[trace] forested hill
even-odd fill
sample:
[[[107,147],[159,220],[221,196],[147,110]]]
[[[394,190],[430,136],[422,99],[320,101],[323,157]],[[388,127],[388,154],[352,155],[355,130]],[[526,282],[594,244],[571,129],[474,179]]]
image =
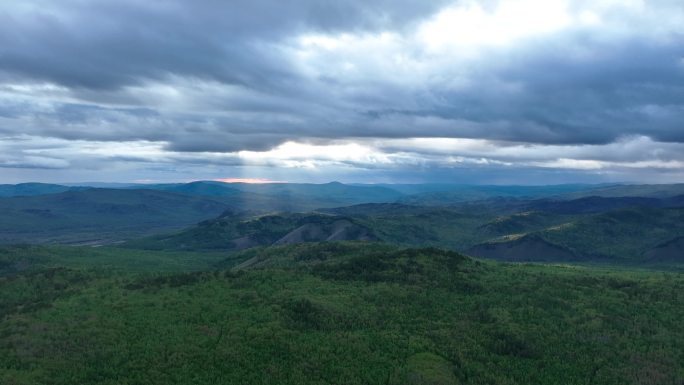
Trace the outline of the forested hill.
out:
[[[299,385],[329,383],[359,384],[586,384],[679,384],[684,378],[684,333],[680,323],[684,315],[684,283],[681,274],[548,265],[504,264],[476,261],[455,252],[433,249],[403,249],[381,244],[327,242],[246,250],[234,255],[190,254],[101,248],[0,248],[0,383],[72,385],[144,383],[241,384],[277,383]],[[112,266],[97,268],[97,261],[107,260]]]

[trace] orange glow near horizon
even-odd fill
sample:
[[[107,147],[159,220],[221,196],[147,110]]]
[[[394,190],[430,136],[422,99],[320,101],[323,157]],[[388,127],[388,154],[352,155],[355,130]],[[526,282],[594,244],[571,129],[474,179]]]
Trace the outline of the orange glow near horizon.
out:
[[[253,184],[276,183],[285,183],[287,182],[260,178],[221,178],[217,179],[214,179],[214,181],[226,183],[243,183]]]

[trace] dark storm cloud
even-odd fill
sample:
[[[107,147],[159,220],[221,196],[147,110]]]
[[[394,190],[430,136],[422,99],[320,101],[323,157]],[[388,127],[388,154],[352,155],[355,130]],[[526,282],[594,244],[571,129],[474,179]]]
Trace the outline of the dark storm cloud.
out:
[[[138,83],[144,79],[162,79],[168,74],[208,78],[228,83],[258,87],[290,75],[269,44],[303,31],[335,32],[372,30],[399,27],[436,10],[444,2],[402,1],[380,1],[370,4],[365,1],[323,2],[311,0],[294,2],[239,0],[235,1],[156,1],[143,4],[138,1],[101,1],[97,2],[63,1],[58,3],[42,1],[6,6],[0,14],[0,69],[10,75],[45,80],[70,87],[105,89]]]
[[[67,128],[51,132],[55,137],[106,140],[144,139],[169,141],[169,149],[180,151],[234,151],[242,148],[262,150],[289,139],[305,137],[333,138],[348,137],[469,137],[541,143],[608,143],[624,135],[639,134],[666,141],[683,141],[684,71],[680,62],[684,49],[683,38],[661,44],[644,38],[603,42],[580,30],[540,38],[526,45],[490,52],[488,60],[469,72],[473,84],[455,91],[436,82],[421,94],[382,80],[362,86],[342,76],[325,75],[308,79],[294,68],[295,63],[278,45],[301,33],[354,33],[404,29],[435,12],[441,4],[434,2],[334,2],[302,1],[291,3],[269,1],[193,2],[162,1],[141,6],[139,2],[99,2],[37,3],[43,9],[10,8],[0,16],[0,70],[9,75],[34,81],[46,80],[72,89],[73,94],[92,102],[136,103],[135,96],[115,92],[120,87],[167,80],[173,75],[207,80],[241,87],[243,92],[256,92],[256,96],[244,102],[239,96],[206,101],[217,111],[257,112],[274,117],[204,117],[203,121],[189,122],[190,117],[171,114],[155,116],[153,108],[108,109],[80,104],[62,104],[40,116]],[[501,83],[518,83],[522,90],[509,94],[500,92]],[[100,125],[82,130],[77,126],[95,120]],[[589,54],[573,58],[572,48],[579,48]],[[444,79],[450,78],[448,68],[435,68]],[[295,121],[274,115],[283,113],[298,117]],[[16,116],[19,112],[3,109],[3,116]]]
[[[477,80],[473,85],[457,90],[440,89],[439,85],[433,88],[428,102],[413,110],[400,110],[394,109],[366,111],[370,126],[381,132],[388,124],[394,127],[423,127],[429,136],[465,137],[556,144],[601,144],[611,142],[622,136],[647,135],[657,140],[684,142],[684,67],[681,62],[684,52],[684,34],[673,42],[663,43],[633,40],[610,44],[588,41],[583,42],[582,48],[592,53],[589,57],[573,58],[572,47],[581,36],[571,35],[551,38],[522,48],[516,47],[517,52],[508,51],[495,53],[474,76]],[[519,89],[509,93],[502,91],[502,84],[515,84]],[[411,132],[394,131],[397,135],[416,136],[416,129]]]
[[[285,141],[288,136],[282,135],[272,135],[268,134],[262,135],[251,133],[239,135],[221,132],[209,132],[187,137],[179,138],[176,140],[171,140],[166,149],[170,151],[179,152],[235,152],[247,149],[254,151],[266,151]]]
[[[607,143],[620,136],[637,134],[646,135],[661,141],[684,141],[684,131],[681,123],[684,116],[684,70],[680,62],[684,52],[684,35],[673,36],[673,41],[665,43],[635,39],[612,44],[585,42],[584,47],[590,47],[594,53],[591,58],[576,58],[564,48],[574,42],[561,39],[553,44],[543,44],[527,55],[523,63],[515,63],[501,72],[501,76],[510,81],[517,81],[526,83],[526,96],[515,100],[513,105],[522,111],[521,117],[549,127],[566,143]]]
[[[142,142],[159,146],[150,152],[110,155],[109,161],[163,164],[165,169],[185,163],[236,166],[243,162],[234,156],[206,157],[199,153],[236,153],[242,150],[267,151],[289,141],[322,145],[346,140],[358,143],[409,138],[467,138],[488,140],[495,148],[533,148],[522,156],[503,151],[487,157],[483,152],[459,153],[393,143],[373,146],[391,155],[393,151],[413,154],[409,157],[390,157],[387,164],[444,166],[447,155],[464,156],[462,163],[539,162],[561,158],[610,162],[657,161],[667,165],[682,159],[670,145],[684,142],[684,29],[677,22],[684,14],[680,2],[654,1],[640,9],[610,5],[599,23],[585,24],[575,20],[564,27],[496,44],[464,45],[458,42],[435,49],[421,35],[421,28],[447,7],[479,5],[486,12],[497,9],[499,1],[293,1],[113,1],[34,1],[0,4],[0,135],[15,144],[0,160],[5,167],[63,168],[78,163],[78,157],[50,151],[69,142],[75,152],[86,143]],[[351,168],[382,169],[386,163],[361,158],[336,161]],[[39,148],[24,148],[19,137],[35,137]],[[593,2],[568,2],[568,9],[592,7]],[[459,38],[447,29],[441,34],[446,38]],[[98,166],[97,155],[83,157]],[[39,138],[60,139],[50,144]],[[270,168],[279,162],[264,161]]]

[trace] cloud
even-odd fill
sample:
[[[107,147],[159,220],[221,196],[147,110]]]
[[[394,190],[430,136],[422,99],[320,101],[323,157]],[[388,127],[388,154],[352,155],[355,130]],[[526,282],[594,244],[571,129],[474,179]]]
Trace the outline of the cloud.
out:
[[[470,167],[492,171],[516,168],[586,172],[644,170],[678,172],[684,140],[684,10],[677,1],[462,0],[458,1],[347,1],[343,2],[213,1],[185,2],[168,0],[144,4],[132,1],[31,1],[0,4],[0,135],[9,146],[2,167],[58,167],[71,172],[85,164],[91,169],[113,165],[131,173],[131,179],[154,179],[154,172],[181,174],[194,167],[321,170],[351,175],[354,171],[410,175],[420,169],[445,170]],[[134,176],[142,166],[150,168],[149,175]],[[36,153],[36,143],[49,146]]]
[[[1,68],[10,74],[78,88],[110,89],[138,83],[146,79],[162,79],[168,74],[215,80],[230,84],[262,86],[288,76],[275,55],[271,56],[271,45],[285,36],[313,29],[326,32],[374,30],[401,26],[436,9],[441,2],[401,1],[380,1],[369,4],[363,0],[321,4],[316,1],[299,1],[291,4],[275,1],[233,1],[229,3],[210,0],[191,3],[167,0],[146,4],[128,0],[93,3],[71,0],[58,3],[37,0],[18,4],[4,4],[0,20],[0,43],[3,47]]]

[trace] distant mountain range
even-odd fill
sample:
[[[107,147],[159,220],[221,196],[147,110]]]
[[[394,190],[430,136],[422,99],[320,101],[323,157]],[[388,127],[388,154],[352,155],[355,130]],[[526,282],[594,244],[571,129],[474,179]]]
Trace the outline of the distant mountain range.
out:
[[[69,243],[99,245],[127,241],[126,247],[171,250],[218,250],[233,251],[259,246],[339,240],[379,241],[402,246],[433,246],[466,252],[475,256],[511,261],[557,261],[684,262],[681,252],[684,230],[684,185],[647,185],[475,186],[438,184],[430,185],[351,185],[335,182],[324,184],[255,184],[210,182],[163,184],[109,188],[39,184],[1,185],[0,193],[0,243]]]
[[[0,197],[31,196],[53,194],[69,191],[80,190],[91,188],[86,186],[69,186],[52,184],[36,183],[24,183],[20,184],[8,184],[0,185]]]
[[[227,183],[215,181],[198,181],[186,183],[151,184],[105,183],[64,184],[28,183],[0,185],[0,197],[45,195],[68,191],[75,191],[93,188],[120,189],[141,189],[170,191],[194,195],[213,196],[229,196],[241,193],[259,194],[263,196],[310,198],[336,200],[342,204],[400,201],[409,204],[431,204],[440,205],[495,198],[537,199],[542,198],[574,199],[591,196],[610,197],[644,197],[661,198],[679,195],[684,195],[684,184],[635,185],[631,184],[575,184],[528,186],[502,185],[470,185],[442,183],[438,184],[346,184],[334,182],[320,184],[304,183]]]
[[[231,212],[180,232],[154,236],[127,243],[127,247],[161,250],[242,250],[250,247],[335,240],[355,240],[376,241],[405,246],[433,246],[463,251],[474,256],[509,261],[604,262],[641,263],[684,262],[684,255],[677,256],[684,230],[684,206],[670,207],[677,199],[653,199],[637,200],[613,198],[590,199],[590,205],[583,199],[562,202],[561,210],[545,201],[534,211],[516,211],[500,216],[500,209],[490,209],[484,204],[443,207],[406,205],[397,203],[368,204],[321,210],[317,212],[297,214],[242,215]],[[532,201],[520,207],[528,208],[537,205],[540,201]],[[572,209],[572,203],[577,203],[577,209]]]
[[[219,214],[228,207],[226,203],[202,197],[151,190],[103,189],[84,189],[45,195],[0,198],[0,242],[9,243],[27,242],[36,243],[52,242],[61,243],[84,243],[101,244],[158,232],[181,228]]]

